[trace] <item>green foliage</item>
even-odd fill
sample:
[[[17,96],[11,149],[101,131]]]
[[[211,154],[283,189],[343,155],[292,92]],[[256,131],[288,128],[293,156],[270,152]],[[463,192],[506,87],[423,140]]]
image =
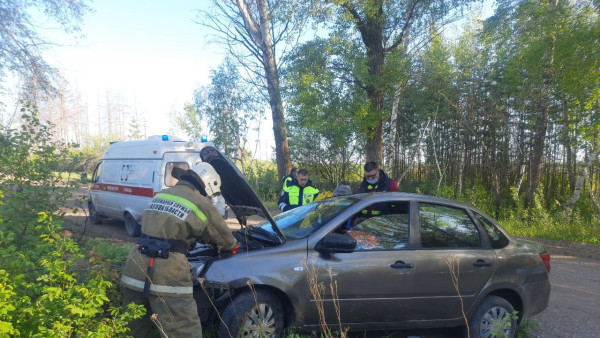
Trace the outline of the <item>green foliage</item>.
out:
[[[0,212],[0,218],[8,219],[12,222],[5,222],[4,228],[15,234],[13,245],[18,249],[25,247],[35,247],[36,235],[40,232],[33,225],[37,217],[37,212],[42,211],[52,214],[56,213],[61,214],[60,208],[71,195],[74,182],[69,180],[64,181],[57,172],[71,172],[74,165],[73,159],[68,156],[69,145],[63,143],[51,141],[51,127],[40,122],[35,111],[28,112],[23,108],[24,115],[21,127],[17,130],[10,130],[0,136],[0,184],[4,189],[4,205]]]
[[[194,110],[198,116],[198,120],[207,122],[212,136],[212,140],[218,148],[230,157],[241,159],[243,155],[243,149],[246,143],[249,126],[249,122],[255,119],[260,115],[256,103],[256,93],[241,78],[236,65],[228,57],[218,68],[211,71],[211,83],[207,88],[196,90],[195,96]]]
[[[584,218],[579,210],[566,214],[559,212],[551,213],[539,205],[539,195],[535,198],[536,204],[531,213],[531,217],[528,218],[525,210],[523,215],[514,215],[507,219],[500,219],[499,222],[513,235],[536,238],[542,238],[586,243],[600,245],[600,218],[596,217]]]
[[[368,103],[355,85],[346,81],[341,81],[338,77],[340,63],[345,62],[338,56],[340,47],[334,40],[317,39],[299,46],[291,58],[285,73],[288,123],[288,130],[290,137],[290,149],[293,157],[304,168],[312,167],[311,173],[318,174],[325,180],[336,182],[343,179],[349,179],[349,164],[358,158],[360,143],[356,141],[361,129],[365,129],[363,116],[367,109]]]
[[[69,149],[69,153],[74,166],[72,167],[74,172],[83,173],[88,173],[90,176],[96,165],[99,162],[102,155],[113,141],[120,141],[121,139],[115,136],[105,136],[99,135],[90,137],[87,144],[83,146],[75,145]]]
[[[112,277],[104,270],[93,267],[107,264],[95,256],[96,261],[90,263],[90,273],[81,278],[77,277],[77,269],[87,265],[78,245],[60,225],[60,218],[63,213],[60,208],[71,194],[72,182],[64,181],[55,171],[67,171],[72,164],[67,145],[53,141],[51,127],[41,124],[33,110],[23,116],[22,129],[5,132],[1,137],[0,172],[0,185],[5,191],[0,192],[0,285],[0,336],[45,337],[90,336],[125,336],[128,331],[127,323],[134,318],[140,317],[146,310],[138,306],[121,307],[115,300],[116,292],[115,283],[108,280]]]
[[[52,82],[55,71],[44,59],[43,54],[44,46],[49,44],[43,37],[38,34],[37,30],[43,26],[47,27],[50,22],[57,23],[67,32],[73,32],[78,30],[83,16],[91,10],[86,0],[76,0],[67,2],[60,0],[47,0],[43,1],[0,1],[0,12],[2,16],[0,23],[0,89],[4,88],[5,76],[12,72],[38,90],[51,92],[53,88]]]
[[[84,249],[92,253],[92,255],[100,258],[104,260],[108,260],[114,264],[118,264],[125,263],[127,259],[129,252],[134,245],[130,243],[125,243],[118,241],[112,241],[104,239],[97,238],[93,239],[89,239],[85,244]]]
[[[537,323],[529,320],[523,320],[519,325],[515,334],[515,338],[530,338],[532,335],[532,331],[538,326]]]
[[[251,160],[246,168],[246,178],[252,188],[257,194],[261,200],[269,202],[276,202],[281,192],[281,185],[278,178],[277,171],[277,167],[275,163],[270,161],[256,160]]]
[[[175,126],[181,130],[192,140],[200,140],[203,135],[199,117],[196,112],[195,108],[193,104],[186,104],[184,107],[184,112],[180,114],[176,114],[174,117],[174,122]]]

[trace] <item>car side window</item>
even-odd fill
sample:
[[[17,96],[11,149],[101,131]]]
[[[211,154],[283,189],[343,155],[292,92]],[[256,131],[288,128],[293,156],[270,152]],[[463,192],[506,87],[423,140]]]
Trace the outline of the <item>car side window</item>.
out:
[[[474,212],[475,216],[485,230],[489,237],[491,242],[492,248],[497,249],[503,248],[509,244],[509,240],[492,222],[482,215],[478,213]]]
[[[480,236],[477,227],[464,209],[435,204],[419,203],[419,210],[422,248],[453,248],[460,247],[473,248],[480,247]]]
[[[409,234],[409,214],[388,214],[369,218],[356,225],[352,229],[347,231],[348,235],[357,240],[357,246],[355,251],[380,250],[395,250],[407,247]]]
[[[188,170],[190,165],[186,162],[168,162],[165,167],[165,185],[169,187],[175,186],[178,181],[178,179],[174,178],[172,175],[172,171],[174,167],[178,167],[182,169]]]

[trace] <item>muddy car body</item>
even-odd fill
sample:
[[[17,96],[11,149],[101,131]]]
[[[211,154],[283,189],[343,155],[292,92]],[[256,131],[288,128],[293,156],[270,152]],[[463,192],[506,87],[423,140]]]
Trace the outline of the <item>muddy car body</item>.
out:
[[[221,336],[272,335],[289,326],[304,330],[319,330],[324,323],[334,329],[369,330],[463,326],[467,317],[471,337],[486,337],[494,330],[513,336],[518,321],[543,311],[548,305],[550,286],[548,278],[550,257],[540,244],[514,238],[487,216],[476,209],[458,202],[429,196],[399,193],[378,193],[353,195],[328,199],[297,208],[272,218],[238,171],[222,156],[211,163],[221,175],[223,195],[242,224],[242,228],[233,232],[241,246],[238,254],[221,256],[209,246],[199,245],[188,254],[195,283],[195,295],[202,321],[218,321]],[[256,214],[265,217],[265,222],[254,226],[245,226],[245,217]],[[381,213],[366,219],[361,212],[372,205]],[[319,315],[319,307],[323,309],[324,317]],[[511,316],[516,311],[518,320]],[[314,287],[322,285],[317,293]]]

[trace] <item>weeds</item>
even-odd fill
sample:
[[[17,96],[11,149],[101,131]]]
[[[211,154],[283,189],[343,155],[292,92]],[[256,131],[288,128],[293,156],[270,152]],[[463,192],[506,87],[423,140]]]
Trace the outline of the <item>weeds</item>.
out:
[[[467,331],[467,336],[470,337],[470,330],[468,320],[466,314],[464,310],[464,302],[461,294],[459,288],[460,264],[460,263],[457,257],[453,255],[446,256],[446,263],[448,266],[452,280],[453,285],[458,295],[460,301],[461,309],[461,313],[464,320]]]
[[[520,338],[529,338],[532,336],[532,332],[538,325],[538,324],[532,321],[528,320],[523,320],[517,328],[515,335],[515,337]]]
[[[322,337],[339,337],[343,338],[347,337],[348,328],[343,328],[341,324],[341,314],[338,294],[337,291],[337,281],[333,281],[332,269],[327,269],[330,281],[329,284],[333,305],[335,309],[337,321],[339,325],[339,336],[333,334],[327,323],[324,305],[323,295],[325,291],[325,285],[321,282],[318,281],[318,273],[316,265],[317,254],[313,254],[309,265],[306,259],[304,263],[307,273],[306,275],[310,291],[316,305],[319,317],[319,322],[321,329]]]

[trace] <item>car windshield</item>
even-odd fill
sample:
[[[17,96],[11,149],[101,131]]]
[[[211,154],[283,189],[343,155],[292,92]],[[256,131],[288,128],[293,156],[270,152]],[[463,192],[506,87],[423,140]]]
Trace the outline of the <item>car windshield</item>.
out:
[[[352,205],[359,201],[359,199],[349,196],[340,197],[327,199],[302,206],[280,214],[274,217],[277,226],[286,237],[291,240],[304,238],[308,236]],[[268,221],[260,224],[256,225],[271,233],[275,233]]]

